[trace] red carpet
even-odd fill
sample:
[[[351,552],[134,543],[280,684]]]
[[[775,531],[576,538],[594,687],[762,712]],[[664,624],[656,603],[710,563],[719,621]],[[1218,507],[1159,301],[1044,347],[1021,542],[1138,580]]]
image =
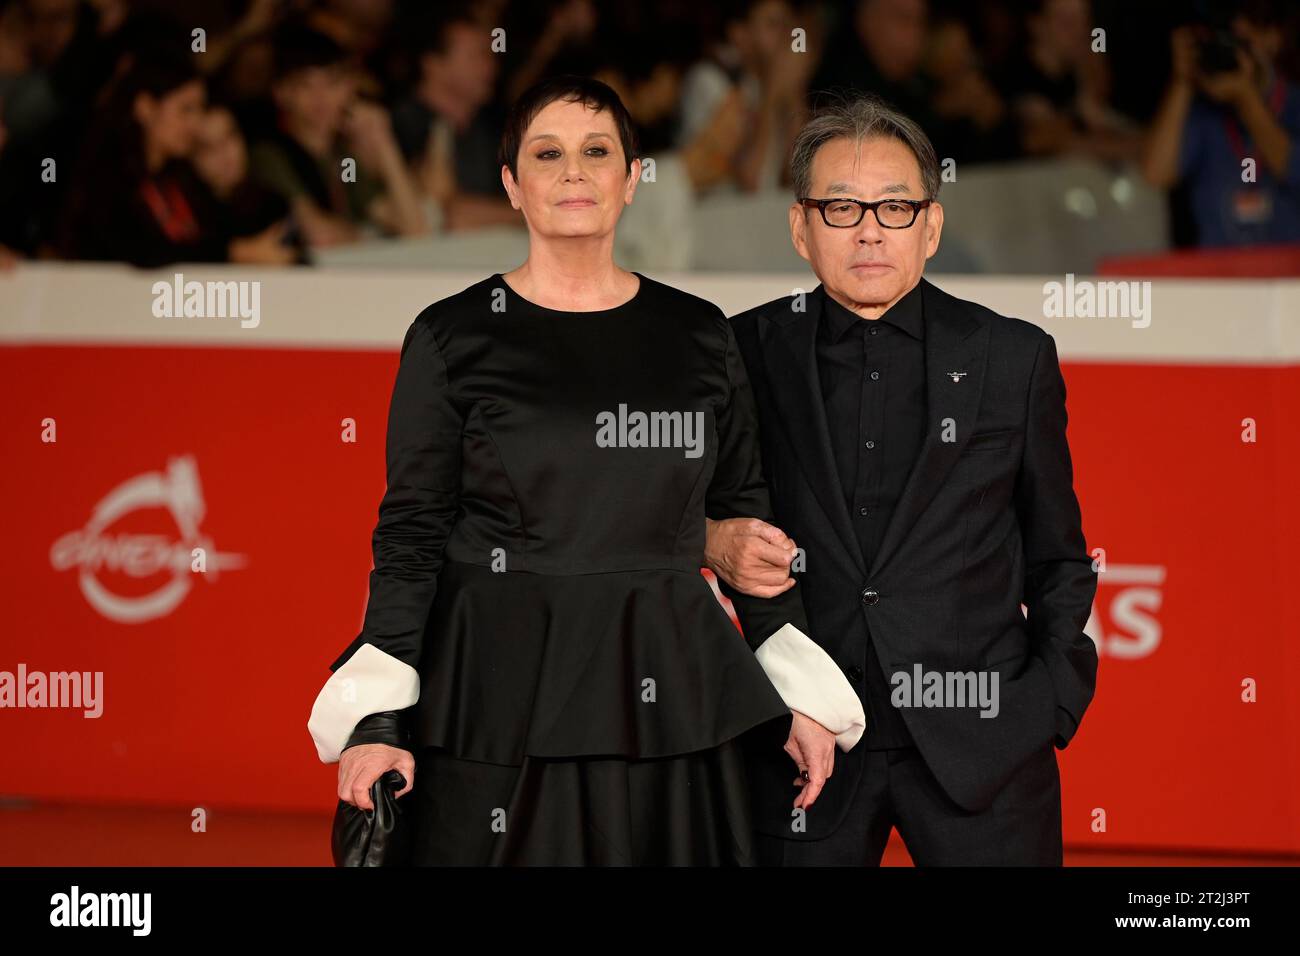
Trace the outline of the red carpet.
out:
[[[205,832],[192,832],[191,808],[145,808],[42,804],[8,801],[0,804],[0,866],[330,866],[329,831],[332,814],[301,814],[208,810]],[[1204,866],[1297,865],[1300,857],[1151,853],[1139,850],[1075,848],[1065,847],[1066,866]],[[885,866],[911,866],[911,858],[895,832],[884,857]]]

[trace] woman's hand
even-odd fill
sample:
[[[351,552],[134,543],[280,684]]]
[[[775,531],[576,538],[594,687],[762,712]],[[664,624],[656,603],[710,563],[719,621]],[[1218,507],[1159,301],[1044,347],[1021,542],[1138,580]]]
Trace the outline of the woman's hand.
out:
[[[798,711],[792,711],[793,716],[790,733],[784,749],[794,762],[801,773],[793,782],[801,789],[792,806],[806,810],[813,805],[833,771],[836,743],[836,735],[811,718]],[[808,773],[808,779],[804,781],[802,774],[805,769]]]
[[[338,798],[363,810],[373,810],[374,806],[370,796],[370,789],[374,782],[390,769],[397,769],[406,780],[406,786],[395,794],[397,798],[401,797],[413,788],[415,765],[413,753],[384,744],[359,744],[345,749],[340,756],[339,769]]]

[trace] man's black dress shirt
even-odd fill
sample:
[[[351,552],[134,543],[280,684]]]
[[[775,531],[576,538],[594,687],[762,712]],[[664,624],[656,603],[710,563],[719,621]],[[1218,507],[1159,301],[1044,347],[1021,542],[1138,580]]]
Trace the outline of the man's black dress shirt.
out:
[[[823,306],[816,347],[819,377],[838,475],[865,564],[871,565],[922,443],[926,410],[924,328],[920,283],[877,319],[864,319],[837,303],[822,288]],[[868,726],[861,745],[870,750],[914,745],[900,713],[890,703],[891,688],[872,640],[867,658],[866,687]]]

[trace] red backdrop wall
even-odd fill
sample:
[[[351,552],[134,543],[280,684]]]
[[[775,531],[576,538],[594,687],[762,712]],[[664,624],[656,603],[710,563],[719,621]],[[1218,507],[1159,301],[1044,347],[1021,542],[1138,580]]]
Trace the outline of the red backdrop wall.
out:
[[[104,711],[97,719],[69,709],[0,710],[0,793],[64,799],[285,808],[332,807],[336,767],[319,764],[304,723],[330,662],[359,630],[366,597],[370,537],[383,484],[383,434],[397,351],[43,346],[0,346],[0,387],[6,415],[2,488],[7,514],[1,571],[5,600],[0,670],[104,672]],[[1300,850],[1300,706],[1293,549],[1300,527],[1295,488],[1300,369],[1291,367],[1175,366],[1068,362],[1065,366],[1072,447],[1089,548],[1104,547],[1107,560],[1090,629],[1101,653],[1098,695],[1073,743],[1062,753],[1065,841],[1087,845]],[[206,548],[208,571],[188,572],[195,545]],[[1241,441],[1242,418],[1258,421],[1259,441]],[[356,443],[342,441],[343,419],[356,420]],[[55,422],[58,442],[41,442],[43,420]],[[1257,682],[1258,702],[1241,700],[1246,679]],[[1107,816],[1105,833],[1091,829],[1098,808]]]

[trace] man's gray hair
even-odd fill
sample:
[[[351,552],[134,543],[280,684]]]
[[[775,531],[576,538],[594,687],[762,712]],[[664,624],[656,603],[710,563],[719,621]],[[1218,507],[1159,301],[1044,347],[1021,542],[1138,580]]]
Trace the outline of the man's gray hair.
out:
[[[840,97],[820,108],[799,132],[793,145],[791,159],[792,184],[797,198],[810,196],[813,159],[817,151],[828,142],[840,138],[847,138],[859,143],[867,139],[881,137],[898,139],[912,151],[920,169],[924,198],[936,199],[940,186],[940,168],[936,153],[930,140],[918,124],[873,94]]]

